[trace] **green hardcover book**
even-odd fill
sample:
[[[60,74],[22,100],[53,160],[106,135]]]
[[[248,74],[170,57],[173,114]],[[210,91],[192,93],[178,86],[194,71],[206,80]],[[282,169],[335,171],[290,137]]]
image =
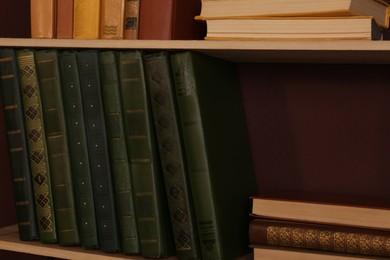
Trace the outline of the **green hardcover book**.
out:
[[[7,135],[8,150],[11,166],[11,173],[13,180],[13,186],[19,235],[20,239],[26,241],[39,239],[37,221],[35,211],[34,199],[30,164],[29,160],[27,142],[21,97],[19,76],[16,58],[14,49],[9,48],[7,49],[0,49],[0,85],[3,103],[5,127]]]
[[[61,89],[61,83],[57,50],[52,49],[50,50],[44,50],[36,51],[35,56],[42,106],[49,160],[50,175],[52,183],[54,206],[59,244],[63,246],[68,246],[77,245],[80,243],[78,231],[78,226],[75,208],[73,188],[71,173],[71,168],[64,111],[63,107]]]
[[[35,203],[40,241],[44,243],[53,243],[57,242],[56,224],[54,210],[49,164],[47,150],[47,146],[45,138],[45,131],[43,119],[40,91],[34,56],[34,51],[26,49],[16,51],[20,78],[22,98],[28,145],[30,164],[33,182],[34,199]]]
[[[238,77],[237,69],[234,63],[189,51],[171,54],[171,62],[174,78],[177,101],[191,188],[201,246],[202,259],[233,259],[248,252],[248,230],[250,207],[249,197],[255,193],[255,177],[253,171],[248,137]]]
[[[75,204],[79,230],[80,242],[83,247],[87,249],[93,249],[98,247],[98,241],[97,232],[91,175],[90,170],[84,119],[82,106],[80,84],[76,55],[76,51],[63,51],[60,55],[60,62],[61,85],[63,104],[66,122],[68,137],[70,160],[72,171],[72,180],[74,189]]]
[[[105,51],[99,53],[100,70],[102,87],[102,93],[107,130],[108,141],[110,153],[110,157],[112,168],[112,173],[114,184],[114,188],[121,235],[122,252],[126,254],[139,254],[139,246],[138,233],[136,223],[131,175],[123,124],[121,102],[119,88],[119,81],[115,51]]]
[[[163,174],[170,213],[172,227],[177,254],[179,259],[200,259],[201,255],[197,233],[192,197],[190,192],[188,176],[184,158],[184,152],[181,135],[179,129],[179,120],[177,112],[176,99],[174,92],[174,85],[168,52],[159,52],[145,55],[145,72],[152,111],[155,129]]]
[[[137,223],[140,241],[140,249],[141,255],[147,258],[154,258],[163,257],[174,254],[174,244],[165,193],[163,183],[163,177],[161,172],[155,138],[152,124],[150,106],[148,102],[148,97],[144,75],[142,55],[141,51],[128,51],[119,53],[119,65],[120,85],[122,101],[122,106],[127,148],[130,160],[134,193],[134,198]]]

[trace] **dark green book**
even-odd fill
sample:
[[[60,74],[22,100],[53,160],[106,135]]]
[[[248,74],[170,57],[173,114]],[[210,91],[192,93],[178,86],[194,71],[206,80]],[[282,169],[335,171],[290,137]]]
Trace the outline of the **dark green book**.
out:
[[[62,51],[60,58],[60,69],[62,85],[62,96],[65,115],[68,138],[70,157],[72,172],[72,178],[75,196],[75,204],[78,222],[80,241],[82,246],[87,249],[93,249],[98,247],[98,242],[94,203],[93,196],[92,183],[90,170],[83,112],[81,97],[80,82],[75,51]]]
[[[130,166],[128,157],[122,117],[122,111],[119,87],[119,79],[117,67],[116,56],[114,51],[105,51],[99,53],[100,59],[100,69],[102,88],[102,93],[107,131],[114,186],[115,195],[121,235],[122,252],[126,254],[139,254],[139,242],[135,214]]]
[[[17,221],[20,239],[30,241],[39,239],[38,229],[35,208],[31,172],[28,152],[27,141],[20,88],[19,73],[14,49],[8,49],[0,49],[0,86],[2,95],[4,114],[4,120],[7,138],[11,168],[11,173],[13,180],[13,189],[15,201]]]
[[[185,163],[184,156],[184,152],[181,134],[179,128],[179,121],[174,90],[173,80],[168,52],[151,53],[144,56],[145,66],[145,76],[147,83],[155,129],[162,168],[170,213],[172,227],[177,254],[179,259],[201,259],[199,242],[197,232],[192,198],[189,185],[188,174]]]
[[[78,226],[75,207],[73,187],[71,175],[71,168],[64,111],[62,102],[61,83],[57,50],[52,49],[50,50],[42,50],[36,51],[35,56],[40,92],[42,103],[42,109],[44,121],[47,146],[48,148],[50,175],[52,183],[54,206],[59,244],[63,246],[71,246],[80,244],[78,230]]]
[[[147,258],[154,258],[163,257],[174,254],[174,244],[168,210],[163,181],[163,177],[161,172],[153,127],[149,102],[144,74],[142,55],[141,51],[127,51],[119,53],[119,64],[120,86],[122,101],[122,106],[127,148],[130,160],[134,193],[134,198],[137,223],[140,241],[140,249],[141,255]]]
[[[175,84],[175,90],[177,101],[191,188],[201,246],[202,259],[233,259],[248,252],[248,230],[250,207],[249,197],[255,193],[255,177],[253,171],[248,137],[237,69],[234,63],[189,51],[171,54],[171,62]]]
[[[34,51],[26,49],[16,51],[21,87],[22,99],[28,146],[30,164],[33,183],[34,199],[36,211],[40,241],[44,243],[53,243],[57,242],[56,222],[55,219],[53,199],[47,150],[47,146],[45,136],[45,129],[43,120],[42,107],[40,95],[39,81],[38,80],[34,55]]]
[[[114,197],[114,191],[111,166],[109,156],[109,151],[101,90],[101,85],[99,69],[99,54],[97,50],[87,50],[85,51],[80,51],[76,54],[78,66],[84,116],[90,166],[94,198],[99,247],[102,251],[109,252],[116,252],[121,250],[117,212]]]

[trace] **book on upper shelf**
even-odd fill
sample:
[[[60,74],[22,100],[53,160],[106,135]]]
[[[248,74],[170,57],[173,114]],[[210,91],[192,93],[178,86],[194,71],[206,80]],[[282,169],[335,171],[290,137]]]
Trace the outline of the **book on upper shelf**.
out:
[[[321,250],[340,253],[350,253],[360,255],[370,255],[390,257],[390,250],[388,246],[390,242],[390,230],[380,230],[356,228],[348,226],[344,226],[317,224],[302,222],[280,220],[259,218],[253,218],[249,225],[249,241],[251,246],[261,246],[265,245],[282,247]]]
[[[205,28],[203,23],[194,20],[194,18],[200,11],[201,0],[189,0],[185,1],[179,0],[169,0],[165,1],[157,0],[140,0],[139,21],[139,39],[146,40],[180,40],[201,39],[204,33]]]
[[[124,20],[124,39],[138,39],[139,23],[139,12],[140,0],[126,0],[125,3],[125,8],[124,13],[125,11]]]
[[[57,19],[56,24],[57,31],[56,38],[61,39],[72,39],[73,37],[73,22],[74,4],[74,0],[57,0],[56,15]]]
[[[228,0],[208,1],[204,0],[202,3],[202,8],[200,14],[196,19],[204,20],[215,19],[221,19],[235,17],[248,17],[271,16],[347,16],[351,15],[366,16],[372,16],[379,26],[385,28],[389,26],[390,7],[388,3],[382,0],[319,0],[315,1],[309,0],[242,0],[240,1]]]
[[[124,35],[124,16],[125,0],[101,0],[100,26],[100,39],[123,39]]]
[[[248,253],[248,230],[250,207],[250,196],[256,193],[255,183],[247,131],[237,68],[235,63],[190,51],[171,53],[171,65],[174,81],[174,91],[177,102],[180,126],[189,178],[191,194],[193,199],[196,219],[197,231],[199,235],[202,259],[232,259]]]
[[[161,163],[169,209],[176,250],[179,259],[201,259],[199,241],[196,227],[194,207],[189,183],[187,167],[186,167],[183,143],[179,128],[179,121],[176,100],[174,92],[173,77],[170,64],[170,54],[164,50],[163,52],[149,53],[144,56],[147,87],[152,110],[152,116],[154,123]]]
[[[0,38],[31,38],[30,4],[30,0],[14,0],[12,1],[0,1]]]
[[[267,40],[265,39],[273,40],[277,39],[286,40],[319,39],[328,40],[333,39],[374,40],[378,40],[382,39],[382,33],[375,21],[371,17],[365,16],[345,16],[343,17],[281,17],[226,19],[215,19],[207,20],[207,33],[205,39],[216,40],[244,39],[249,40]]]
[[[74,0],[73,28],[73,39],[98,39],[100,35],[100,23],[101,1],[99,0]]]
[[[30,0],[30,10],[31,38],[56,38],[56,6],[57,0]]]
[[[4,113],[4,126],[5,126],[11,170],[13,190],[14,194],[19,235],[21,240],[35,240],[39,239],[37,218],[36,216],[33,189],[33,182],[31,174],[31,170],[28,153],[26,130],[22,102],[20,86],[19,74],[15,52],[11,47],[4,49],[0,49],[0,85],[2,97]]]

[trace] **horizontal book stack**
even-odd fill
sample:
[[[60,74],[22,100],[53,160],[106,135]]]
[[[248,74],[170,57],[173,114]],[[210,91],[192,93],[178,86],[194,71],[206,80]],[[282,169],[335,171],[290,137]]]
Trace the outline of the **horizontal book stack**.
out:
[[[238,70],[234,63],[189,51],[172,53],[165,51],[147,53],[142,51],[86,50],[79,51],[50,49],[0,49],[0,76],[6,114],[5,120],[13,178],[24,181],[14,183],[16,201],[26,200],[32,203],[18,205],[19,237],[24,240],[39,240],[43,243],[58,243],[62,246],[81,246],[86,249],[152,258],[160,258],[177,255],[178,259],[232,259],[249,253],[248,231],[251,196],[256,193],[246,126],[238,78]]]
[[[205,39],[212,40],[283,40],[299,39],[318,40],[345,40],[349,39],[374,40],[381,40],[383,33],[389,26],[389,17],[390,11],[388,3],[382,0],[322,0],[318,1],[306,0],[302,1],[290,0],[245,0],[241,1],[229,0],[204,0],[202,4],[202,9],[196,19],[204,21],[207,25],[207,33]]]

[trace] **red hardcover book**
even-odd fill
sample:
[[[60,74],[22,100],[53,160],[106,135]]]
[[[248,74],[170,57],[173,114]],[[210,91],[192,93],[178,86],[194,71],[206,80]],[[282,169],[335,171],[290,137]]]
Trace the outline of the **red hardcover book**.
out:
[[[179,40],[190,39],[203,39],[205,32],[205,24],[199,21],[195,21],[194,17],[200,13],[201,1],[199,0],[188,0],[184,1],[180,0],[168,0],[164,1],[158,0],[142,0],[140,3],[139,26],[139,39],[166,40],[170,40],[175,39]]]
[[[74,1],[72,0],[58,0],[57,3],[57,38],[64,39],[69,39],[73,38],[73,5]]]

